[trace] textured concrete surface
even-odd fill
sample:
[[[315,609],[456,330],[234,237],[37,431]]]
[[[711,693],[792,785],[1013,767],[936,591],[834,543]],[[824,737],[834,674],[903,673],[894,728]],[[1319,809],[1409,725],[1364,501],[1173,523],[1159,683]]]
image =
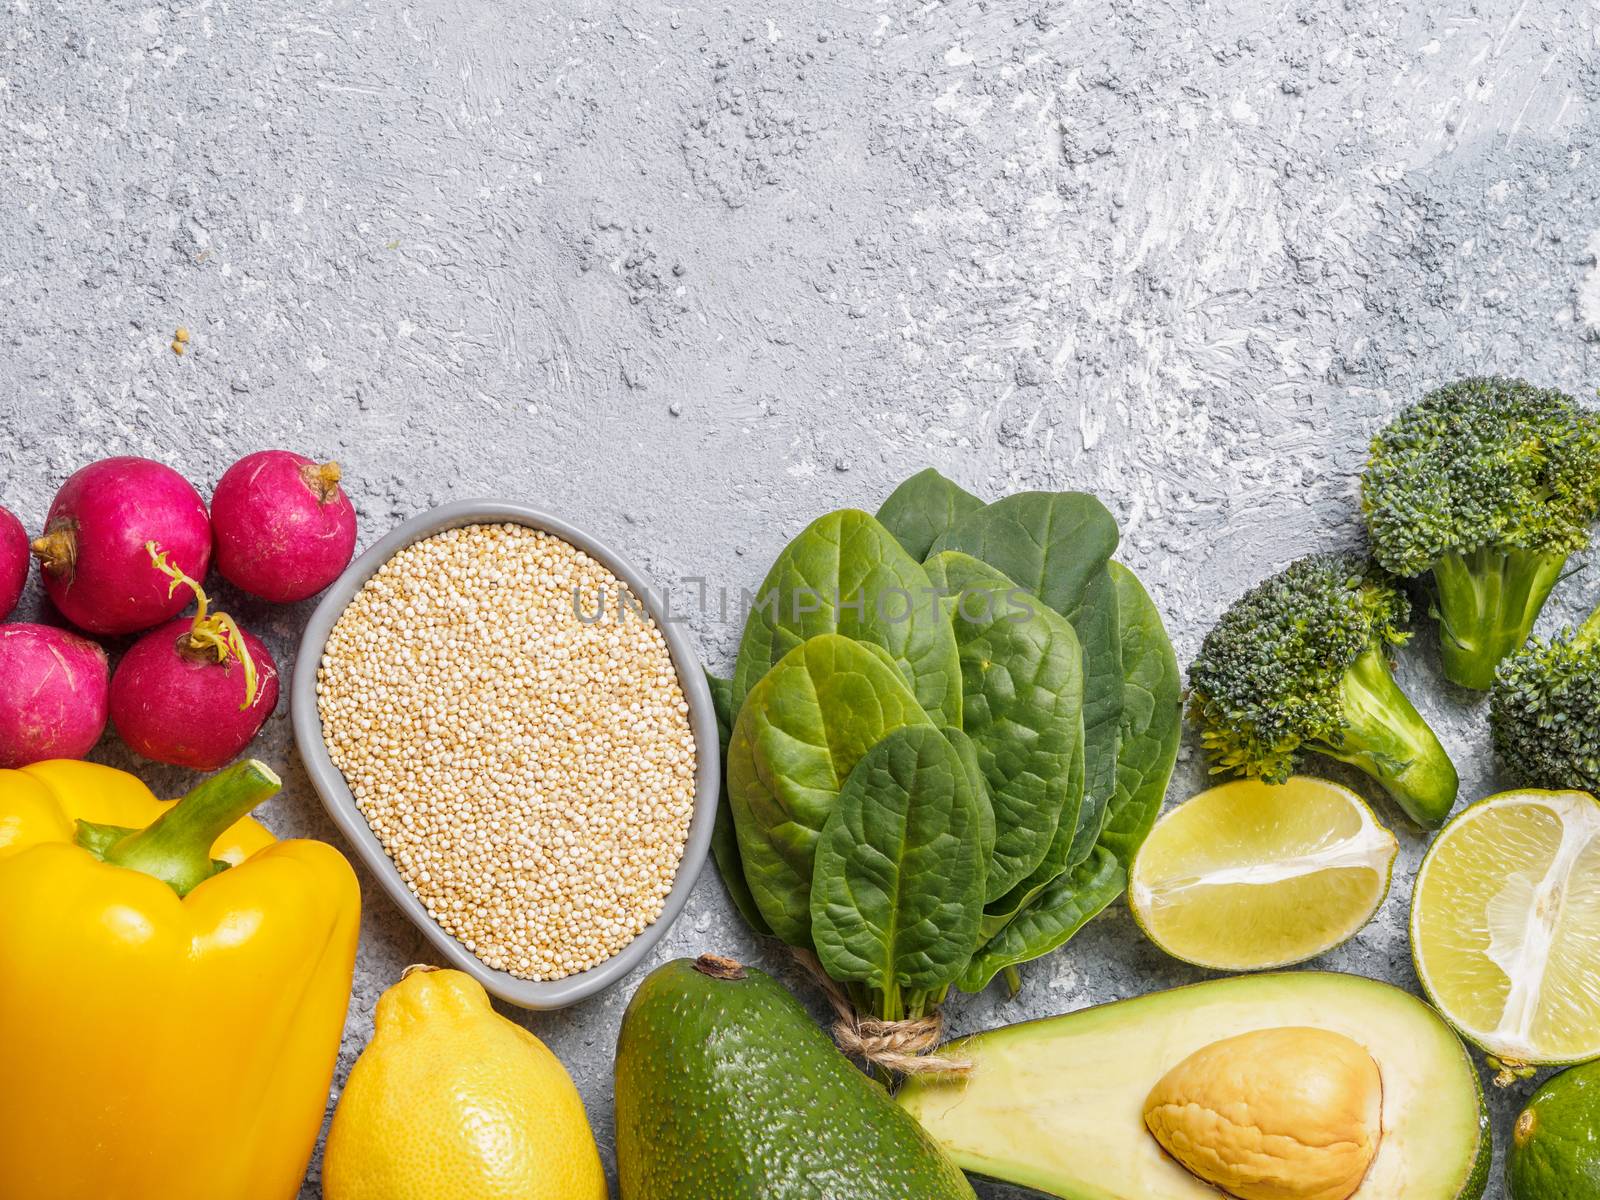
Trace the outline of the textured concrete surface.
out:
[[[1310,548],[1356,540],[1352,474],[1383,414],[1437,380],[1491,368],[1586,392],[1597,382],[1600,327],[1600,9],[1582,0],[1425,4],[1164,0],[1119,6],[1008,0],[969,3],[551,4],[8,0],[0,11],[0,499],[37,529],[53,490],[74,467],[109,453],[145,453],[178,466],[205,489],[241,453],[274,444],[341,459],[369,543],[400,518],[447,499],[491,492],[537,503],[590,528],[664,582],[697,575],[733,589],[754,584],[783,540],[828,507],[875,504],[900,477],[930,462],[989,496],[1029,486],[1095,489],[1126,522],[1123,552],[1161,602],[1183,656],[1241,586]],[[961,1031],[1194,980],[1113,912],[1029,974],[1022,997],[953,1004]],[[573,1068],[610,1156],[610,1052],[632,981],[565,1014],[523,1017]],[[408,962],[428,957],[417,935],[371,886],[340,1078],[368,1035],[375,998]],[[1478,704],[1442,687],[1426,650],[1408,655],[1404,673],[1460,760],[1469,798],[1494,786]],[[744,935],[710,871],[657,958],[718,949],[782,969],[782,959]],[[1402,873],[1379,919],[1324,964],[1413,984],[1403,923],[1410,885]],[[281,709],[261,744],[289,781],[266,815],[280,833],[337,839],[298,769]],[[308,605],[279,610],[231,604],[288,665]],[[727,666],[739,631],[708,616],[693,625],[708,664]],[[1584,577],[1563,589],[1562,608],[1592,603],[1596,586]],[[1189,757],[1172,794],[1188,795],[1203,776]],[[166,348],[178,325],[193,333],[184,358]],[[1502,1139],[1517,1096],[1495,1102]],[[1410,833],[1402,862],[1414,868],[1424,843]],[[176,793],[181,773],[151,772]]]

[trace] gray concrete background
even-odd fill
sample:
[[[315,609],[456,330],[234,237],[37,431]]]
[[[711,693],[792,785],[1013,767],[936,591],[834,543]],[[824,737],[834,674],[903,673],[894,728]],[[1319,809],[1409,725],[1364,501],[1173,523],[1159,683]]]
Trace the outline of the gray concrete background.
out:
[[[1216,613],[1248,582],[1309,549],[1357,540],[1352,478],[1383,415],[1431,384],[1468,371],[1502,370],[1588,394],[1600,375],[1599,7],[1577,0],[1425,4],[1159,0],[1124,6],[1003,0],[973,3],[547,4],[10,0],[0,8],[0,495],[35,530],[57,485],[78,465],[115,452],[157,456],[207,488],[236,456],[269,445],[340,459],[369,544],[400,518],[447,499],[494,493],[538,504],[595,531],[664,583],[700,574],[732,589],[755,584],[784,540],[827,508],[876,504],[899,478],[930,462],[990,497],[1029,486],[1094,489],[1125,522],[1123,554],[1157,596],[1185,660]],[[1021,998],[962,1000],[950,1012],[960,1031],[1192,981],[1115,910],[1028,974]],[[521,1017],[574,1071],[609,1160],[611,1047],[634,979],[565,1014]],[[366,1040],[377,994],[426,949],[371,883],[340,1078]],[[1426,649],[1408,655],[1403,674],[1461,762],[1468,798],[1493,789],[1479,705],[1441,686]],[[742,931],[710,870],[656,958],[719,950],[795,975]],[[1322,964],[1413,984],[1404,928],[1410,881],[1403,871],[1378,920]],[[338,839],[305,783],[281,709],[259,747],[289,781],[265,817],[280,834]],[[230,603],[288,667],[307,606]],[[738,629],[703,618],[693,628],[709,666],[729,664]],[[1189,795],[1203,776],[1188,754],[1171,795]],[[1583,578],[1560,593],[1568,611],[1596,598]],[[166,348],[178,325],[193,335],[181,360]],[[1501,1139],[1518,1096],[1495,1100]],[[1402,864],[1414,869],[1423,841],[1408,833]],[[147,771],[176,795],[181,772]],[[128,763],[111,738],[98,756]]]

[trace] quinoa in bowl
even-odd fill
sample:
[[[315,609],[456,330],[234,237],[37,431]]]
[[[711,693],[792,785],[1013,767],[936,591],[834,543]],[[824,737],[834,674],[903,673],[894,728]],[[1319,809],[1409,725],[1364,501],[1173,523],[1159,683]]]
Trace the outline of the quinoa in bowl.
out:
[[[317,673],[295,687],[296,736],[323,801],[383,883],[454,966],[472,970],[493,993],[526,1007],[558,1007],[592,992],[636,963],[679,910],[706,856],[719,770],[709,693],[679,631],[660,622],[650,596],[624,563],[568,526],[512,506],[470,501],[408,522],[358,562],[314,617],[301,653]]]

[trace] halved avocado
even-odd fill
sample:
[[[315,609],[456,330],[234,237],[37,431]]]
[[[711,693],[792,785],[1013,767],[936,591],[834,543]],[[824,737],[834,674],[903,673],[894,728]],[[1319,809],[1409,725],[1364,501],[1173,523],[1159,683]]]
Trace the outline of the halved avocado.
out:
[[[1343,1034],[1366,1048],[1379,1068],[1383,1090],[1380,1144],[1355,1200],[1477,1200],[1483,1193],[1492,1150],[1481,1086],[1467,1051],[1447,1024],[1426,1003],[1391,985],[1341,973],[1301,972],[1222,979],[1011,1026],[962,1040],[949,1052],[974,1060],[973,1074],[960,1081],[911,1080],[897,1097],[964,1170],[1071,1200],[1217,1200],[1219,1193],[1166,1155],[1142,1119],[1146,1097],[1167,1072],[1199,1049],[1235,1035],[1280,1027],[1315,1027]]]

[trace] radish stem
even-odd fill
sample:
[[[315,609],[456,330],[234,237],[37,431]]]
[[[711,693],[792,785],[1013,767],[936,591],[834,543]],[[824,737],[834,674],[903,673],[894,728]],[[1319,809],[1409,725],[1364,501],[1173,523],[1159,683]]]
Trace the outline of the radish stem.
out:
[[[319,503],[326,504],[337,494],[342,476],[341,468],[335,460],[321,464],[311,463],[301,467],[301,476],[307,486],[317,496]]]

